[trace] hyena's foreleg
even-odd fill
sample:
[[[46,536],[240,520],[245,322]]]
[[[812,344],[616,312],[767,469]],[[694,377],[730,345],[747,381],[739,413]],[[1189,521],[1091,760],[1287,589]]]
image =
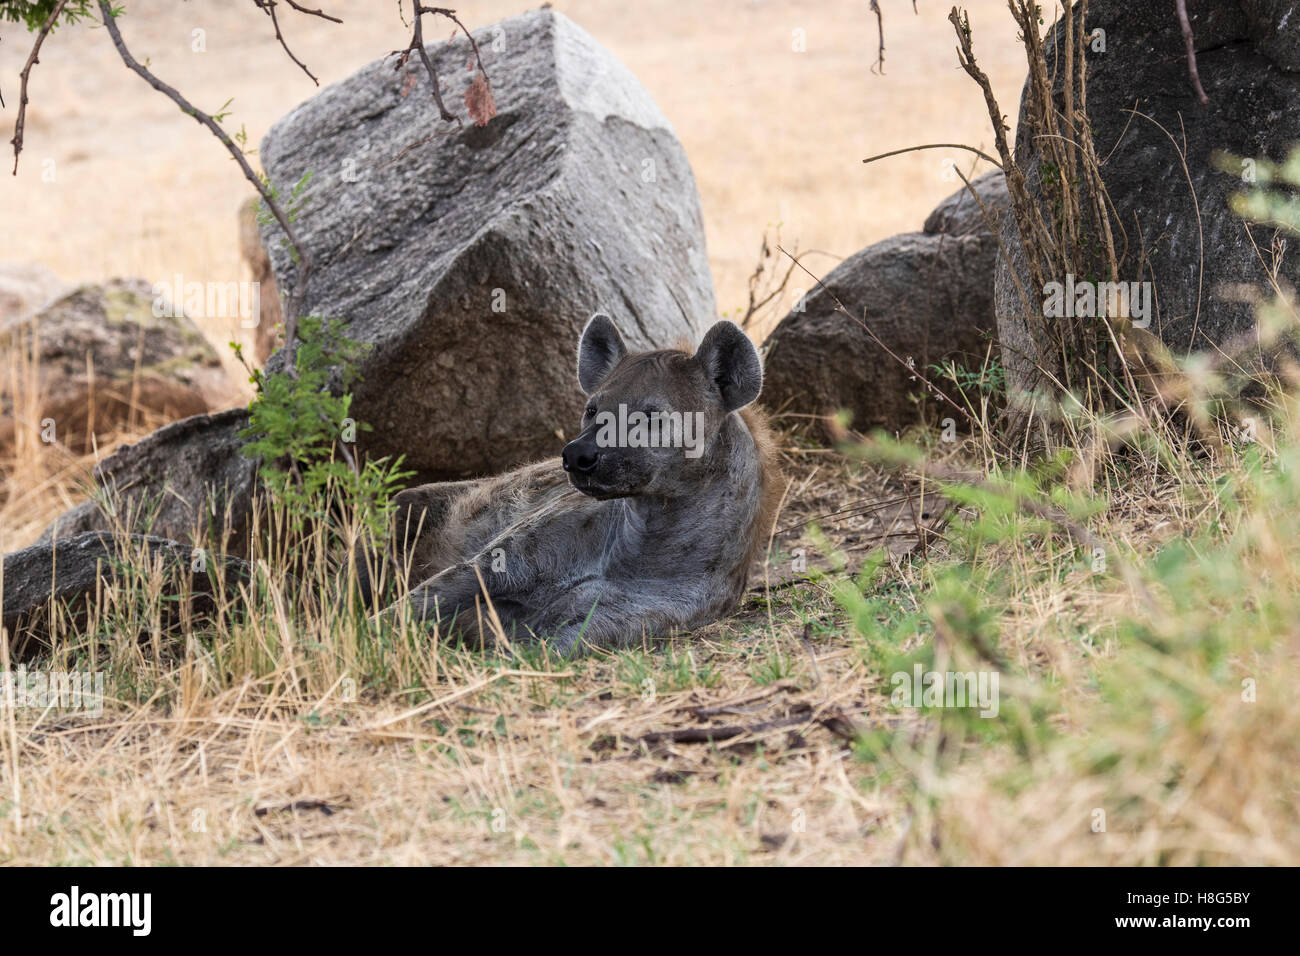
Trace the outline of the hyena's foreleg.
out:
[[[453,502],[479,485],[479,480],[425,484],[399,492],[394,499],[394,510],[387,541],[358,541],[354,551],[357,577],[363,601],[369,609],[376,610],[385,604],[384,596],[399,575],[413,581],[422,580],[436,573],[454,560],[447,545],[448,519]]]
[[[690,599],[674,581],[640,581],[634,587],[597,578],[579,585],[529,620],[529,628],[562,656],[592,648],[626,648],[640,641],[666,635],[674,628],[688,626]]]
[[[406,603],[407,611],[413,619],[430,624],[438,624],[444,634],[463,637],[481,632],[486,634],[493,631],[492,617],[499,620],[506,637],[511,640],[526,635],[524,627],[530,613],[526,600],[513,596],[530,590],[525,581],[520,592],[502,580],[501,572],[493,571],[490,560],[481,556],[475,560],[458,563],[438,573],[410,591]],[[401,613],[396,606],[386,613],[395,615]]]

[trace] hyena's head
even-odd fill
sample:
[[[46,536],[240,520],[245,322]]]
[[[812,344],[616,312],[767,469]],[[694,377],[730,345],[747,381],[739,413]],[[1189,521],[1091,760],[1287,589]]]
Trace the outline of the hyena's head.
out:
[[[578,380],[588,399],[580,434],[563,449],[562,462],[575,489],[599,499],[644,495],[670,497],[689,492],[709,465],[713,440],[730,415],[757,399],[762,385],[762,369],[758,353],[746,334],[731,321],[719,321],[708,331],[695,353],[673,350],[630,353],[612,320],[598,313],[586,325],[579,344]]]

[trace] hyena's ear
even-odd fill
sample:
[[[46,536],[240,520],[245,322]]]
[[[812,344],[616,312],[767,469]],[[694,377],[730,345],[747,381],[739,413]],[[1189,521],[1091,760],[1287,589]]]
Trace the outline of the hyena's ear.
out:
[[[748,405],[758,397],[762,384],[762,367],[757,350],[746,334],[733,322],[722,320],[714,324],[706,334],[695,355],[695,359],[702,365],[709,379],[719,390],[725,411],[730,412]]]
[[[578,352],[578,380],[584,394],[590,394],[596,390],[628,351],[623,339],[611,319],[603,313],[595,313],[587,323],[581,335]]]

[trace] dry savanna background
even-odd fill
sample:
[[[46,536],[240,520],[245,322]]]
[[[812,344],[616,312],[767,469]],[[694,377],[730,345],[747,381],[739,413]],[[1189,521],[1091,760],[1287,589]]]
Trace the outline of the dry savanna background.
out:
[[[24,659],[5,639],[3,666],[103,673],[103,713],[0,708],[0,862],[12,864],[1297,864],[1300,721],[1293,695],[1300,635],[1294,383],[1286,368],[1259,385],[1251,412],[1230,411],[1223,370],[1179,353],[1162,366],[1158,402],[1122,374],[1056,416],[1043,449],[1007,430],[1007,371],[993,346],[967,368],[924,368],[946,399],[904,373],[899,381],[962,423],[957,440],[925,414],[879,438],[793,413],[777,417],[783,505],[741,605],[726,621],[636,648],[569,659],[497,639],[485,615],[486,648],[433,640],[412,620],[367,625],[346,602],[327,606],[309,595],[354,587],[355,569],[329,552],[330,535],[292,528],[292,505],[277,501],[259,520],[279,543],[249,556],[250,580],[218,582],[194,615],[160,563],[141,551],[79,618],[52,605],[41,655]],[[761,344],[813,283],[774,250],[778,241],[819,277],[871,244],[920,229],[935,205],[993,166],[956,147],[912,152],[865,164],[864,158],[921,144],[961,144],[998,155],[984,91],[961,66],[948,4],[883,1],[884,64],[874,15],[865,0],[712,2],[560,0],[552,4],[627,65],[669,119],[695,174],[718,312],[740,319],[750,304],[752,275],[772,298],[750,316],[748,331]],[[0,262],[39,264],[68,286],[122,279],[224,283],[254,276],[241,253],[238,210],[254,192],[213,136],[125,68],[94,17],[48,37],[34,73],[18,175],[0,177]],[[247,141],[250,161],[271,124],[317,91],[252,3],[127,0],[120,28],[139,60]],[[133,391],[130,413],[110,429],[78,418],[79,441],[43,441],[34,426],[46,386],[23,338],[10,336],[0,357],[0,553],[21,550],[90,492],[94,464],[166,422]],[[334,0],[320,4],[344,24],[280,13],[285,40],[325,87],[411,40],[396,1]],[[1028,64],[1020,30],[1003,0],[965,3],[976,56],[1012,136]],[[256,346],[237,318],[196,319],[212,352],[200,411],[248,403],[255,390],[228,343]],[[897,688],[913,669],[996,677],[991,707],[899,706]],[[11,130],[31,34],[0,20],[0,115]],[[1251,303],[1282,338],[1294,312],[1275,240]],[[471,31],[530,8],[494,0],[457,8]],[[357,532],[366,502],[347,501],[331,519]],[[981,284],[990,300],[995,240],[987,240]],[[427,42],[452,35],[451,23],[430,20]],[[1042,31],[1061,14],[1045,4]]]

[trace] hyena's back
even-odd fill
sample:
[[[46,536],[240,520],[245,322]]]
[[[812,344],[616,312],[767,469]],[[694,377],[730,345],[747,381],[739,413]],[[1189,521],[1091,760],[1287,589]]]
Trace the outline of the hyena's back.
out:
[[[572,488],[558,459],[548,459],[503,475],[473,480],[427,484],[398,493],[393,521],[395,554],[401,564],[410,563],[409,580],[420,582],[455,564],[483,551],[501,532],[529,516],[555,509],[583,509],[591,501]]]

